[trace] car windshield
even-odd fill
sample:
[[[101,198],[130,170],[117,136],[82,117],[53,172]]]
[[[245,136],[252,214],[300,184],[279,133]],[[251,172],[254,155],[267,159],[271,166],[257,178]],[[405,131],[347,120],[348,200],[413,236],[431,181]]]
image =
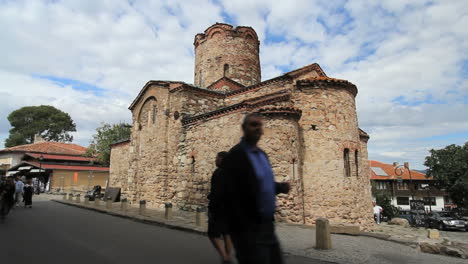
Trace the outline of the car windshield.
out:
[[[458,217],[455,213],[451,212],[442,212],[438,214],[441,216],[439,217],[447,217],[458,218]]]

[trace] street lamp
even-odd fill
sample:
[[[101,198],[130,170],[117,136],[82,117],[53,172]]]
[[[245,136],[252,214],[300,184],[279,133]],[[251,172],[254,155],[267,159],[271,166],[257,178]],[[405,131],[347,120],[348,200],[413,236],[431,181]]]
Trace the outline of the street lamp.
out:
[[[395,168],[395,174],[400,178],[404,173],[404,169],[407,169],[409,174],[410,180],[410,184],[409,189],[410,187],[411,196],[412,200],[414,200],[413,187],[413,185],[411,171],[409,168],[409,164],[408,162],[404,162],[404,165],[396,165]],[[395,163],[393,164],[398,164],[396,163]]]
[[[39,160],[40,169],[39,170],[39,176],[42,176],[42,162],[44,158],[44,157],[42,154],[40,155],[38,160]],[[40,178],[42,177],[39,177],[38,180],[38,184],[37,188],[38,186],[37,194],[40,194]]]

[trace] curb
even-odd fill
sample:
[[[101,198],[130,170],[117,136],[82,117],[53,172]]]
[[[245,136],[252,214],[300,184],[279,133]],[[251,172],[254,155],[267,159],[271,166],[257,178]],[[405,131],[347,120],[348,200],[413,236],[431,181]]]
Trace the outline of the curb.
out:
[[[382,240],[393,242],[404,245],[412,247],[416,246],[419,247],[419,242],[410,240],[401,239],[397,238],[393,238],[389,235],[385,234],[381,234],[369,232],[360,232],[360,234],[358,235],[363,236],[370,237]]]
[[[189,232],[202,235],[207,236],[207,232],[205,231],[195,229],[196,227],[193,228],[176,225],[165,222],[147,218],[145,220],[145,216],[139,216],[142,218],[127,215],[105,210],[99,208],[89,207],[79,204],[74,203],[70,203],[58,200],[52,199],[51,201],[62,204],[76,207],[102,213],[109,215],[118,217],[131,220],[137,222],[154,225],[156,226],[165,227],[170,229]]]

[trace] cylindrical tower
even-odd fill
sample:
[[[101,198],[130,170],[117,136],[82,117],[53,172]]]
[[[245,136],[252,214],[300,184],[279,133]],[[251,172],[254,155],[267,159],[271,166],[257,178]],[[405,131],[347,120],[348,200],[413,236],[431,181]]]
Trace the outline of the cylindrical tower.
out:
[[[249,86],[260,82],[261,78],[261,73],[259,55],[259,41],[256,32],[250,27],[239,26],[235,28],[228,24],[217,23],[207,28],[204,33],[197,34],[194,41],[195,53],[195,65],[194,84],[198,86],[206,87],[223,77],[229,78],[245,86]]]

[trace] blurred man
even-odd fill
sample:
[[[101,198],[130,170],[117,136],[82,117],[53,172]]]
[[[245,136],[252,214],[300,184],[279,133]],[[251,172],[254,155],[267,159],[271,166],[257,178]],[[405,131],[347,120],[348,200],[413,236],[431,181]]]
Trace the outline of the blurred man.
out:
[[[248,114],[244,119],[242,125],[243,136],[240,143],[233,147],[224,161],[223,166],[226,176],[226,192],[225,201],[229,218],[229,229],[233,242],[239,264],[284,264],[279,243],[274,230],[274,216],[276,204],[276,193],[289,193],[289,183],[275,183],[274,175],[266,153],[257,146],[263,132],[263,118],[257,114]]]
[[[222,198],[224,191],[225,179],[223,173],[222,164],[223,158],[229,153],[225,152],[219,152],[216,157],[216,161],[215,162],[217,167],[212,176],[211,181],[211,188],[210,193],[208,196],[209,201],[208,210],[209,215],[208,226],[208,237],[222,258],[222,263],[231,263],[232,242],[228,230],[228,226],[225,209]],[[224,244],[222,239],[222,238],[224,239]]]
[[[2,221],[9,212],[14,203],[15,184],[13,179],[14,178],[10,176],[8,177],[7,177],[5,182],[3,182],[0,186],[0,218]]]
[[[19,176],[18,175],[15,179],[15,191],[14,196],[15,206],[18,207],[23,198],[23,194],[24,184],[22,180],[21,180]]]

